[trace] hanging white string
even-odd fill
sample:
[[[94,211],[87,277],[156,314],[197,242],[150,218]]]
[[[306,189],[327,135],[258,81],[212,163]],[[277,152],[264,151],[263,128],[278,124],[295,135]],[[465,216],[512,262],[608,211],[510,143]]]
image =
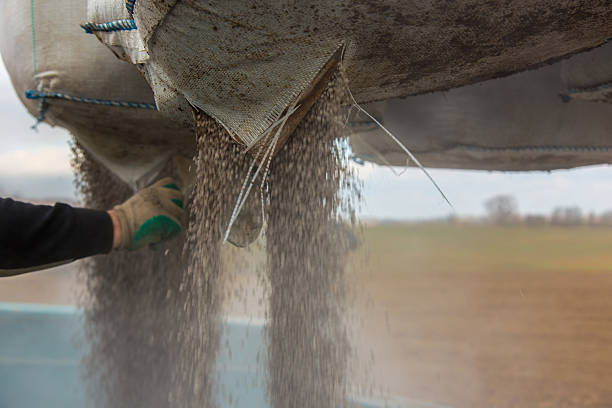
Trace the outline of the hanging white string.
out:
[[[281,132],[289,116],[287,116],[287,119],[281,124],[273,141],[272,144],[271,154],[269,156],[267,160],[266,167],[262,179],[261,183],[260,188],[263,191],[264,184],[266,180],[268,175],[272,157],[276,149],[277,144],[280,137]],[[290,111],[295,112],[299,106],[299,105],[294,108]]]
[[[265,207],[264,192],[263,183],[260,189],[260,194],[261,208],[261,212],[262,226],[265,226]]]
[[[257,161],[257,158],[262,154],[265,147],[266,140],[261,144],[259,149],[257,153],[253,158],[250,164],[248,169],[236,203],[231,215],[229,224],[224,236],[225,237],[223,242],[225,242],[228,236],[234,221],[237,216],[239,205],[242,201],[243,196],[245,192],[248,181],[252,171]]]
[[[400,172],[396,171],[394,167],[381,153],[365,140],[362,139],[364,138],[360,138],[362,143],[363,143],[378,157],[380,161],[384,163],[385,167],[387,167],[394,175],[398,177],[402,175],[407,169],[405,166]],[[407,158],[406,161],[407,166],[408,166],[410,162],[410,158]],[[351,105],[351,110],[353,107],[353,105]],[[339,121],[336,123],[340,123]]]
[[[276,146],[280,137],[280,129],[272,142],[272,147],[271,152],[267,160],[266,168],[262,177],[262,180],[260,184],[261,211],[262,221],[262,227],[265,223],[265,213],[264,192],[264,188],[267,178],[269,171],[270,164],[274,153],[276,149]],[[284,122],[280,127],[284,126]]]
[[[452,204],[441,189],[436,182],[429,173],[422,165],[418,160],[403,143],[399,140],[388,130],[375,118],[371,115],[357,103],[351,91],[347,88],[348,93],[352,100],[353,105],[360,111],[366,115],[380,127],[386,134],[392,138],[396,143],[410,158],[421,170],[427,177],[432,183],[436,189],[440,194],[453,211],[455,210]]]
[[[223,242],[226,242],[229,236],[231,229],[237,218],[241,212],[243,207],[247,200],[251,190],[262,168],[265,163],[266,158],[271,154],[273,147],[278,139],[278,131],[274,138],[273,143],[271,143],[266,151],[262,160],[256,171],[251,179],[250,183],[248,183],[248,187],[244,193],[244,195],[241,194],[238,199],[234,208],[234,210],[225,234]],[[248,180],[250,175],[250,170],[247,174],[245,181],[245,186]],[[255,161],[257,157],[256,155]]]
[[[390,169],[393,174],[397,177],[401,176],[407,169],[408,168],[404,168],[401,172],[396,171],[393,165],[376,149],[370,145],[368,143],[368,145],[374,153],[385,165],[388,169]],[[410,161],[410,159],[406,159],[406,164],[409,165]]]
[[[264,139],[264,143],[261,144],[260,150],[257,155],[253,158],[234,209],[229,223],[225,233],[223,242],[225,243],[229,236],[232,227],[240,213],[258,176],[262,169],[267,164],[267,168],[269,168],[269,163],[283,128],[291,114],[297,110],[297,106],[288,112],[288,114],[283,116],[282,120],[279,122],[279,126],[271,142],[266,150],[256,171],[252,177],[249,184],[248,181],[258,157],[259,157],[267,139]],[[270,134],[271,127],[264,134],[256,139],[261,141],[265,134]],[[248,188],[245,190],[248,182]],[[262,187],[265,179],[262,182]]]
[[[266,168],[262,177],[262,180],[260,184],[260,191],[262,215],[262,225],[266,224],[265,223],[264,190],[265,183],[268,175],[272,157],[276,149],[277,144],[280,137],[280,129],[273,141],[272,146],[271,152],[267,160]],[[282,128],[285,123],[281,124],[281,130]]]
[[[244,197],[237,210],[236,217],[240,214],[244,205],[245,204],[251,189],[255,183],[256,179],[264,165],[267,158],[272,156],[272,153],[277,142],[279,133],[277,133],[268,149],[257,170],[253,176]]]
[[[267,161],[268,164],[263,176],[261,185],[262,187],[265,180],[265,176],[267,176],[267,172],[269,168],[269,164],[271,160],[276,146],[280,137],[281,132],[286,122],[285,120],[280,126],[276,133],[261,162],[257,170],[254,175],[243,199],[243,201],[238,209],[236,216],[240,213],[248,195],[258,176],[260,172],[263,168]]]
[[[349,108],[349,112],[348,110],[346,118],[342,127],[343,129],[346,128],[347,125],[350,119],[351,113],[352,115],[353,106],[352,104]]]
[[[297,111],[300,105],[296,105],[288,111],[281,123],[279,128],[272,142],[270,153],[268,157],[266,167],[262,179],[260,186],[261,211],[262,221],[262,225],[266,224],[265,223],[265,213],[264,190],[265,182],[266,182],[272,158],[275,152],[281,132],[287,121],[292,114]]]

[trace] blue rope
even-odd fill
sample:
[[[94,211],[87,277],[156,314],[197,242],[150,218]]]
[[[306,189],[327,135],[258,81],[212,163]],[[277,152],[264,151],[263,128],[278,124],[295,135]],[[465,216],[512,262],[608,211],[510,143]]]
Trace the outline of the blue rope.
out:
[[[126,5],[126,8],[131,18],[132,17],[133,17],[134,8],[136,0],[127,0],[125,1]]]
[[[26,98],[31,99],[58,99],[76,102],[119,107],[136,108],[142,109],[157,110],[156,104],[134,102],[115,100],[110,100],[90,98],[80,97],[69,95],[59,92],[42,92],[35,90],[27,90],[25,93]]]
[[[79,25],[84,29],[86,33],[91,34],[97,31],[107,32],[120,31],[126,31],[133,30],[137,29],[136,25],[133,19],[122,19],[99,24],[93,22],[89,22]]]
[[[46,114],[49,107],[49,103],[47,101],[45,97],[41,97],[39,102],[38,111],[39,112],[34,125],[31,126],[31,129],[38,131],[38,125],[46,120]]]

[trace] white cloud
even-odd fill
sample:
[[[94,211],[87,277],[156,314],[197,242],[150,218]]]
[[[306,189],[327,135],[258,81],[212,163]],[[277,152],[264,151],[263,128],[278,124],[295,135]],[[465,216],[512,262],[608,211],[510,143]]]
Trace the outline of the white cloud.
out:
[[[70,138],[68,131],[58,127],[53,128],[45,123],[40,124],[37,131],[32,130],[32,126],[35,122],[35,118],[29,114],[17,96],[13,88],[8,75],[3,65],[0,60],[0,152],[30,148],[33,149],[38,149],[42,147],[55,147],[68,149],[66,141]]]
[[[21,181],[39,178],[60,177],[70,185],[71,176],[70,161],[70,151],[67,141],[71,138],[65,129],[51,127],[45,124],[40,124],[38,132],[31,130],[35,120],[26,110],[16,95],[4,66],[0,62],[0,176],[4,185],[9,184],[10,178]],[[23,192],[29,192],[28,186],[23,185]],[[40,190],[41,183],[37,183],[36,190]]]
[[[45,176],[69,176],[71,173],[69,152],[67,148],[55,147],[35,149],[28,149],[0,152],[0,173],[3,177],[12,176],[36,175]]]

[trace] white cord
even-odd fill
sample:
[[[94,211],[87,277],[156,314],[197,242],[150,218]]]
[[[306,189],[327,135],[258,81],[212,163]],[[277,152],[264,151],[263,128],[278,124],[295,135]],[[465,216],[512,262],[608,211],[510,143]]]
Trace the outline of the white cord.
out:
[[[366,115],[380,127],[387,135],[391,137],[410,158],[422,171],[428,178],[443,198],[453,211],[455,210],[452,204],[435,181],[426,169],[422,165],[418,160],[402,142],[400,141],[388,130],[375,118],[371,115],[357,103],[352,93],[347,86],[348,93],[352,100],[354,106]]]
[[[269,166],[269,160],[273,154],[276,145],[283,129],[290,115],[285,115],[272,141],[268,147],[257,170],[253,175],[245,193],[244,190],[255,162],[259,156],[259,154],[254,157],[246,177],[240,194],[236,203],[228,226],[226,230],[223,242],[225,243],[229,236],[232,227],[240,213],[245,203],[257,177],[266,163],[267,161]],[[297,107],[290,111],[294,113]]]
[[[232,212],[229,223],[224,236],[224,244],[229,236],[229,233],[234,222],[237,217],[237,213],[239,210],[239,206],[242,201],[243,195],[245,194],[245,190],[252,170],[256,163],[257,159],[262,153],[266,143],[262,143],[258,152],[254,157],[250,165],[246,175],[242,186],[236,203]]]

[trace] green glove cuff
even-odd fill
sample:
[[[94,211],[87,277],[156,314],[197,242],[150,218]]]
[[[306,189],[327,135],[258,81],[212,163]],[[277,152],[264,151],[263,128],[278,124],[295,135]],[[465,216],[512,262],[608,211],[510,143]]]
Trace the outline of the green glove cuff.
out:
[[[131,244],[131,249],[137,249],[171,239],[175,237],[180,233],[182,228],[181,225],[171,218],[164,215],[160,215],[145,221],[135,234]]]

